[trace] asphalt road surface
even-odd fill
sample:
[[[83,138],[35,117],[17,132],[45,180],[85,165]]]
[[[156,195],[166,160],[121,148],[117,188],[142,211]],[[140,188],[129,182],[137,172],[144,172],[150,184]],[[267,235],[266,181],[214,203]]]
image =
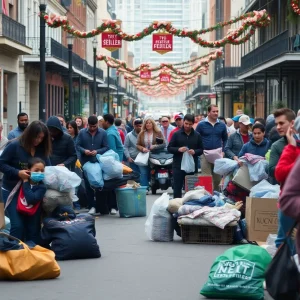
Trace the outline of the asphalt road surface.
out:
[[[202,286],[206,281],[211,265],[216,257],[231,246],[184,244],[177,236],[173,242],[163,243],[148,241],[144,232],[144,224],[147,217],[126,219],[115,216],[99,216],[96,221],[97,237],[102,255],[101,259],[76,260],[59,262],[61,269],[61,276],[55,280],[24,282],[0,282],[0,300],[87,300],[97,299],[106,300],[181,300],[204,299],[199,293]],[[154,201],[158,196],[149,195],[147,198],[148,214]]]

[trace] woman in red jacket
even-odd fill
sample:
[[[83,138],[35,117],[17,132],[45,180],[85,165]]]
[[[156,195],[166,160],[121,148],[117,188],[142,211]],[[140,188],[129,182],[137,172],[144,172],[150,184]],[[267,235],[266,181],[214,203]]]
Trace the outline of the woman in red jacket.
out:
[[[275,176],[276,180],[280,183],[282,191],[288,176],[295,164],[298,157],[300,153],[300,146],[299,141],[296,141],[294,133],[296,128],[297,132],[300,128],[300,118],[297,118],[294,125],[294,129],[291,126],[288,130],[286,136],[288,144],[284,149],[281,155],[275,170]],[[284,242],[286,235],[290,230],[294,224],[295,220],[283,212],[280,206],[279,208],[278,215],[278,233],[277,238],[275,242],[277,248]],[[295,253],[295,246],[293,241],[290,238],[288,242],[293,253]]]

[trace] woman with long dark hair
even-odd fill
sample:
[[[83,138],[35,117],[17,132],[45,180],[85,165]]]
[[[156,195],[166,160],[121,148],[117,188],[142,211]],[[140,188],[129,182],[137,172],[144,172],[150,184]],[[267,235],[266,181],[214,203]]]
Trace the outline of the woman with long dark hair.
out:
[[[31,158],[36,157],[42,159],[45,163],[46,167],[50,165],[50,161],[49,156],[51,152],[51,143],[49,131],[45,124],[40,121],[34,121],[25,129],[23,134],[17,139],[9,143],[4,150],[0,158],[0,171],[4,173],[2,190],[3,200],[6,204],[10,194],[16,186],[20,180],[25,181],[29,180],[31,177],[31,173],[28,168],[28,162]],[[40,220],[41,216],[41,207],[39,207],[38,212],[31,216],[23,215],[17,211],[17,202],[19,192],[17,191],[14,195],[6,210],[10,219],[11,225],[11,235],[24,241],[32,241],[35,243],[39,243],[40,237],[40,228],[41,224]]]
[[[66,127],[70,136],[71,135],[72,139],[73,138],[74,143],[76,144],[77,137],[79,132],[79,129],[77,123],[74,121],[69,121],[68,123],[67,121]]]

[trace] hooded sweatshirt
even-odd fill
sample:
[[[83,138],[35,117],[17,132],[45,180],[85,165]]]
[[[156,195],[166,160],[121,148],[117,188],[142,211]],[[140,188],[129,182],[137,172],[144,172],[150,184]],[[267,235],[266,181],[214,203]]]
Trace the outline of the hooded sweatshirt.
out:
[[[48,119],[47,124],[47,128],[56,128],[61,132],[60,136],[56,138],[52,138],[52,152],[50,158],[51,164],[54,166],[60,164],[64,164],[69,170],[74,170],[77,157],[75,146],[73,139],[70,135],[64,132],[60,122],[56,116],[53,116]]]
[[[266,138],[259,144],[256,143],[253,138],[248,143],[244,144],[238,156],[240,157],[245,155],[246,153],[250,153],[255,155],[259,155],[260,156],[265,157],[266,154],[269,148],[269,142]]]
[[[124,150],[121,139],[120,135],[117,129],[114,125],[112,125],[106,130],[108,143],[110,149],[117,153],[119,156],[119,161],[122,162],[123,158],[123,154]]]

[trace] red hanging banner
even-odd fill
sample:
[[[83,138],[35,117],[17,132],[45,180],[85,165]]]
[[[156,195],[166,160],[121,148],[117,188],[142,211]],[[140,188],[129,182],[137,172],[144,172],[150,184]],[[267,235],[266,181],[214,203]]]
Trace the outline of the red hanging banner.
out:
[[[104,48],[112,52],[122,47],[122,40],[119,36],[112,32],[103,32],[102,35],[102,48]]]
[[[149,80],[151,79],[151,71],[147,69],[144,69],[140,71],[140,79]]]
[[[157,33],[152,35],[152,50],[157,52],[161,54],[164,54],[173,50],[173,36],[172,34],[164,33]]]
[[[171,82],[171,75],[167,73],[160,73],[160,83],[165,84],[167,84]]]

